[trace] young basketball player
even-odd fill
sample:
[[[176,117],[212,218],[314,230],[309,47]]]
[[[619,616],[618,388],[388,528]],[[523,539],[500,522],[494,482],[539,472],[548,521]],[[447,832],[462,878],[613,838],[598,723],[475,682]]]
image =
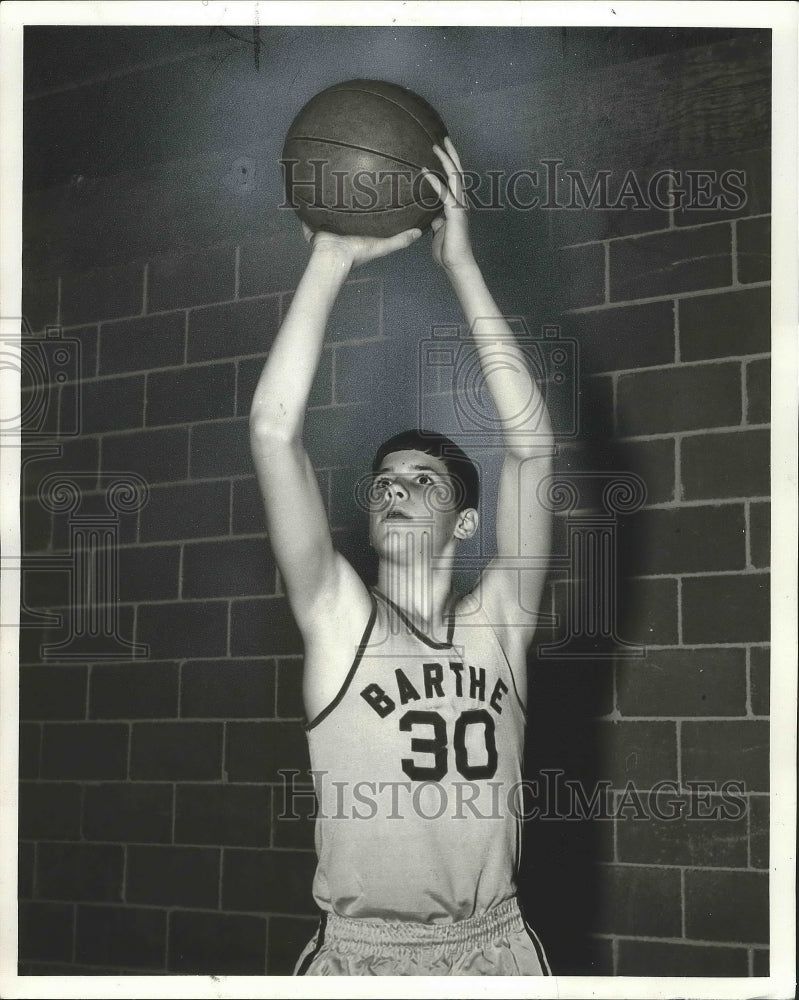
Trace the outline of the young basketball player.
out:
[[[297,963],[296,975],[547,975],[543,950],[519,911],[514,878],[519,856],[520,825],[512,794],[520,781],[526,694],[525,656],[533,634],[550,539],[550,521],[535,497],[538,484],[551,470],[551,434],[544,402],[506,323],[486,287],[470,246],[460,160],[450,140],[435,148],[448,183],[427,174],[445,209],[433,224],[433,258],[445,269],[465,314],[502,426],[505,454],[498,491],[497,552],[473,592],[460,598],[451,588],[458,543],[476,532],[479,482],[476,469],[464,452],[445,437],[415,430],[386,441],[375,458],[370,514],[370,540],[379,557],[377,586],[369,589],[333,546],[315,475],[302,443],[304,415],[331,308],[352,267],[410,245],[421,233],[415,229],[385,240],[306,232],[312,254],[265,366],[251,406],[251,441],[272,545],[305,646],[303,693],[317,796],[315,899],[323,913],[320,928]]]

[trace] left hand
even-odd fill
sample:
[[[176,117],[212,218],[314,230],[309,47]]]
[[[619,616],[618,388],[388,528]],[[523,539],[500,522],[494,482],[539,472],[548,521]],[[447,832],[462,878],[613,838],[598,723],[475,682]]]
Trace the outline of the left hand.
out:
[[[311,245],[314,253],[329,253],[341,260],[342,264],[348,267],[358,266],[407,247],[422,235],[422,231],[417,228],[406,230],[388,238],[357,236],[344,236],[322,230],[315,231],[302,221],[303,236]]]
[[[434,144],[433,149],[441,163],[447,180],[446,189],[438,177],[429,170],[424,170],[424,175],[444,204],[444,213],[435,218],[431,225],[434,234],[432,248],[434,260],[451,274],[463,267],[472,267],[475,263],[468,231],[467,206],[463,189],[462,168],[457,151],[448,136],[444,138],[444,149]]]

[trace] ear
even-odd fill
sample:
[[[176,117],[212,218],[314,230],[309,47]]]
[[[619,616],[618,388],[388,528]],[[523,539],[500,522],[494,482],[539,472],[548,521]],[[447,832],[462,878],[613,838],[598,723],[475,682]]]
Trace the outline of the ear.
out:
[[[459,539],[467,539],[472,537],[477,530],[479,522],[479,516],[477,510],[473,508],[467,508],[459,513],[458,520],[454,532],[454,536]]]

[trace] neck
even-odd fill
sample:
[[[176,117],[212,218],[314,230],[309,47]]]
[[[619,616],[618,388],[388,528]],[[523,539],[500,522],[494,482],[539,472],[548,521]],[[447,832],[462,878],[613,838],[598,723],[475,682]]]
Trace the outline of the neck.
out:
[[[452,610],[452,563],[434,569],[426,560],[425,565],[413,567],[382,559],[378,569],[378,589],[403,611],[420,630],[432,638],[446,631],[445,616]]]

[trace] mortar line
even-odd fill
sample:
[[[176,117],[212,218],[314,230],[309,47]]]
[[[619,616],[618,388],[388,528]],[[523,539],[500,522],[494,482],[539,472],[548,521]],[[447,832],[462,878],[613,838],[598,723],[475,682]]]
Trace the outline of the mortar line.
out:
[[[751,541],[750,534],[751,530],[750,515],[750,502],[747,498],[743,503],[744,511],[744,524],[745,546],[745,565],[747,569],[755,569],[752,563],[751,548]]]
[[[742,425],[751,426],[758,426],[757,419],[750,422],[749,407],[748,380],[748,374],[751,362],[759,359],[753,359],[741,358],[742,404],[742,417],[741,421]],[[771,365],[771,354],[764,355],[764,360],[768,360]],[[771,417],[770,412],[765,421],[760,421],[769,424]]]
[[[670,170],[668,176],[668,194],[669,198],[668,219],[668,231],[677,229],[676,220],[675,199],[674,197],[676,185],[674,172]]]
[[[128,853],[129,845],[123,842],[123,863],[122,867],[121,894],[121,903],[127,903],[127,886],[128,864]]]
[[[142,301],[141,316],[146,315],[148,310],[149,286],[149,270],[150,266],[149,262],[145,262],[143,267],[142,284]]]
[[[685,868],[680,868],[680,887],[681,909],[681,937],[686,939],[686,897],[685,874]]]
[[[757,281],[735,286],[730,284],[715,286],[708,288],[677,292],[671,292],[631,299],[613,300],[608,303],[600,303],[563,310],[567,314],[585,314],[621,308],[633,305],[643,305],[667,301],[676,298],[681,300],[700,298],[734,292],[742,292],[749,289],[770,288],[771,281]]]
[[[217,892],[217,905],[218,909],[222,910],[222,890],[224,875],[224,868],[226,853],[223,847],[219,847],[219,874]]]
[[[567,244],[563,245],[560,249],[568,249],[593,245],[602,242],[616,242],[626,240],[636,240],[664,234],[671,234],[672,230],[669,226],[651,230],[606,237],[602,240],[596,239]],[[730,223],[717,219],[704,222],[700,222],[684,226],[675,226],[675,232],[689,232],[693,230],[714,227],[720,227]],[[772,212],[764,212],[759,214],[740,217],[741,221],[747,221],[762,218],[769,218]],[[738,221],[737,219],[729,222]]]

